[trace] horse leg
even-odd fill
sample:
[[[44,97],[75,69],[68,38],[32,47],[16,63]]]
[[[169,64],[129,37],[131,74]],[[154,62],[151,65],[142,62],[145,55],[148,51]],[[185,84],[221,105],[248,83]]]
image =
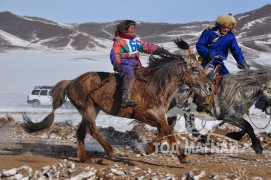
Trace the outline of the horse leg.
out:
[[[235,121],[228,121],[228,123],[232,124],[240,128],[246,133],[248,134],[251,139],[252,143],[252,147],[254,150],[256,154],[262,154],[263,149],[260,143],[260,141],[256,136],[252,127],[249,122],[248,123],[245,119],[241,118],[242,119],[238,119]]]
[[[99,142],[105,151],[108,157],[112,157],[113,155],[117,153],[117,151],[102,137],[98,130],[96,126],[96,123],[94,122],[88,124],[88,128],[91,136]]]
[[[170,142],[170,146],[173,148],[174,146],[178,149],[172,149],[175,150],[171,152],[174,152],[176,150],[176,156],[177,156],[180,163],[187,164],[191,162],[189,158],[185,153],[184,155],[184,151],[181,148],[179,144],[178,144],[175,136],[173,135],[169,136],[168,138]]]
[[[169,125],[165,123],[165,124],[162,125],[161,128],[165,135],[169,141],[169,144],[171,148],[176,147],[176,149],[174,149],[174,152],[176,152],[176,156],[178,157],[179,162],[185,164],[190,163],[189,157],[188,156],[184,154],[184,152],[181,148],[179,144],[178,145],[177,140],[175,136],[172,132],[168,126]]]
[[[88,109],[87,111],[83,113],[83,118],[84,116],[87,121],[87,123],[86,123],[89,134],[96,140],[99,142],[105,151],[108,157],[112,157],[113,154],[116,154],[116,150],[103,138],[99,132],[97,127],[96,124],[95,120],[97,115],[99,111],[99,109],[94,107],[94,105],[91,109],[91,105],[88,105]]]
[[[86,133],[89,133],[93,138],[99,142],[104,149],[107,155],[110,156],[116,152],[110,144],[105,140],[103,138],[100,134],[96,126],[96,124],[95,120],[100,110],[100,109],[93,104],[89,102],[86,108],[82,107],[81,107],[79,111],[83,118],[83,120],[79,127],[77,131],[78,147],[78,153],[79,159],[83,162],[87,161],[86,160],[87,153],[86,152],[84,144],[84,140]]]
[[[157,127],[158,131],[158,137],[153,141],[149,143],[148,142],[147,148],[147,152],[150,153],[154,152],[161,144],[161,142],[165,139],[169,142],[169,146],[173,148],[173,146],[177,147],[177,149],[174,149],[178,158],[180,162],[185,164],[190,162],[188,156],[184,154],[183,150],[178,145],[177,141],[175,136],[169,127],[169,126],[166,121],[163,123],[162,123]],[[155,142],[158,146],[154,146]]]
[[[157,153],[158,152],[157,148],[159,147],[164,139],[164,135],[165,136],[163,132],[162,133],[161,129],[157,128],[158,132],[158,133],[157,137],[153,140],[151,142],[147,143],[146,148],[146,154],[150,154],[156,151],[157,149]]]
[[[239,140],[247,133],[243,130],[236,132],[230,132],[226,134],[226,136],[231,138],[235,140]]]
[[[87,153],[85,147],[84,141],[86,134],[86,124],[84,120],[84,118],[79,125],[77,129],[76,134],[78,145],[78,157],[81,163],[82,162],[86,162],[87,158]]]

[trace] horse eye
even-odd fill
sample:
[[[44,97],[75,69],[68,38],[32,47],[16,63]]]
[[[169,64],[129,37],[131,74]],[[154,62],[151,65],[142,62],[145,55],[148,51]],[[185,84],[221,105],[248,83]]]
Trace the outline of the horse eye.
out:
[[[194,68],[194,72],[197,73],[199,73],[199,70],[196,68]]]

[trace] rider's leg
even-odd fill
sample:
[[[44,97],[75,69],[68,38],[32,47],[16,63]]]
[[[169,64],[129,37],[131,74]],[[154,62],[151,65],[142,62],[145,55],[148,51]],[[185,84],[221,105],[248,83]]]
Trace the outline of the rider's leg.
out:
[[[125,107],[129,106],[133,107],[137,105],[138,104],[130,99],[131,97],[132,88],[135,80],[134,67],[134,66],[127,65],[123,65],[122,67],[121,65],[121,71],[123,71],[119,73],[121,73],[122,83],[121,92],[122,90],[122,100],[121,107],[125,108]]]

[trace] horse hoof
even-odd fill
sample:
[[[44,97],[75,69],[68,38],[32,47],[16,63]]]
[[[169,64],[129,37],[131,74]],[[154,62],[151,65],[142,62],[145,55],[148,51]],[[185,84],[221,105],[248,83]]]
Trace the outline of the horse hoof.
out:
[[[180,162],[180,163],[185,164],[190,164],[191,162],[191,161],[188,156],[185,156]]]
[[[189,159],[184,159],[180,161],[182,162],[180,163],[185,164],[191,164],[191,160]]]
[[[118,159],[123,157],[123,155],[119,153],[115,153],[117,154],[114,154],[110,157]]]
[[[81,159],[80,157],[79,162],[82,163],[86,163],[87,159]]]
[[[81,163],[86,163],[87,161],[87,156],[81,156],[83,157],[79,157],[80,164]]]
[[[91,164],[95,163],[95,158],[91,156],[91,157],[88,158],[86,162],[88,163],[92,163]]]
[[[145,148],[145,151],[146,155],[152,154],[155,150],[155,148],[152,144],[148,143]]]
[[[263,154],[263,150],[260,146],[259,148],[256,148],[254,149],[256,154],[261,155]]]
[[[121,153],[113,153],[115,154],[111,154],[110,158],[118,159],[122,159],[128,156],[125,156],[125,154]]]
[[[255,146],[255,148],[252,144],[252,147],[254,150],[256,154],[261,155],[263,154],[263,150],[262,146]]]

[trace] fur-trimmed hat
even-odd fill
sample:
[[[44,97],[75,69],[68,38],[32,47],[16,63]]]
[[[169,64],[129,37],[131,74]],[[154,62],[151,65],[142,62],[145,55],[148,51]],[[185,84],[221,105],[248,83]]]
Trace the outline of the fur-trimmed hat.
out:
[[[216,24],[219,25],[224,26],[228,28],[233,29],[236,25],[236,21],[234,17],[230,14],[221,14],[223,15],[219,15],[216,20]]]
[[[121,33],[125,33],[131,25],[135,25],[135,21],[129,20],[126,20],[122,21],[118,24],[116,28],[117,28],[117,30]]]

